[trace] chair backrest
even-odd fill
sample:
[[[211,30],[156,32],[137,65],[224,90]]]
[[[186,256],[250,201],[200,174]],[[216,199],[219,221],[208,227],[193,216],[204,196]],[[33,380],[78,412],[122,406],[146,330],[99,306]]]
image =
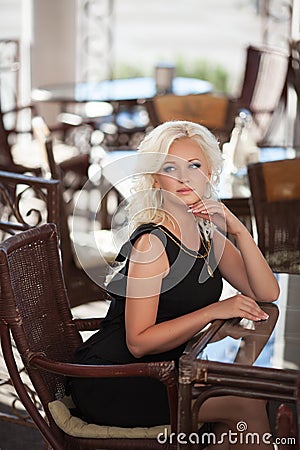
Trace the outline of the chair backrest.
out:
[[[64,395],[65,383],[64,377],[54,374],[41,372],[28,367],[28,360],[31,354],[41,352],[51,359],[67,362],[71,362],[75,350],[82,341],[80,336],[72,319],[62,273],[56,229],[55,224],[45,224],[12,237],[0,244],[0,284],[1,298],[0,317],[9,327],[16,345],[36,391],[44,406],[49,402]]]
[[[0,106],[0,169],[8,170],[14,166],[13,158],[12,158],[10,145],[9,144],[9,131],[5,128],[4,119],[4,115]]]
[[[254,123],[253,132],[255,140],[259,142],[265,139],[271,125],[273,115],[279,105],[280,101],[284,96],[287,78],[289,59],[289,55],[284,51],[264,46],[259,47],[250,45],[247,49],[245,70],[242,85],[241,93],[237,104],[238,108],[244,108],[250,111],[252,115]]]
[[[0,171],[0,236],[2,241],[6,237],[39,225],[43,223],[51,222],[56,224],[59,230],[60,226],[59,213],[59,180],[46,180],[41,178]]]
[[[20,106],[10,110],[3,111],[1,103],[0,104],[0,170],[9,171],[20,173],[31,172],[39,177],[41,171],[36,167],[29,167],[25,154],[24,158],[24,151],[26,151],[29,156],[30,161],[31,142],[30,139],[22,141],[22,160],[26,161],[24,167],[21,162],[16,162],[13,153],[13,145],[18,143],[20,135],[24,138],[25,134],[31,136],[31,117],[35,115],[36,111],[33,105]]]
[[[300,171],[300,158],[284,160],[252,164],[248,166],[248,174],[251,192],[251,198],[253,210],[257,228],[258,240],[258,244],[261,250],[274,272],[291,273],[300,274],[300,179],[299,175]]]
[[[224,95],[210,94],[199,94],[180,96],[169,94],[155,97],[148,102],[148,109],[151,121],[154,126],[169,120],[186,120],[198,123],[205,126],[217,135],[225,132],[229,135],[233,125],[233,118],[230,119],[230,98]]]
[[[33,132],[36,137],[39,144],[41,154],[43,155],[43,168],[44,176],[48,178],[50,177],[55,180],[61,180],[61,174],[59,168],[54,159],[53,146],[53,138],[51,133],[43,118],[37,115],[32,121]],[[60,182],[59,192],[60,204],[59,215],[60,213],[61,237],[62,237],[61,242],[63,263],[66,269],[73,260],[73,252],[70,237],[70,233],[68,223],[68,219],[67,206],[64,198],[62,185]],[[67,276],[66,272],[64,276]]]
[[[107,292],[90,279],[84,269],[77,267],[75,262],[68,221],[68,206],[65,200],[62,185],[60,167],[56,164],[53,151],[53,140],[52,135],[42,117],[35,117],[32,122],[33,131],[40,145],[41,151],[44,155],[44,160],[45,164],[43,168],[45,173],[45,176],[60,180],[59,193],[60,207],[59,211],[60,219],[60,230],[62,258],[65,282],[67,287],[69,298],[72,306],[76,306],[83,303],[96,300],[106,300],[108,296]]]

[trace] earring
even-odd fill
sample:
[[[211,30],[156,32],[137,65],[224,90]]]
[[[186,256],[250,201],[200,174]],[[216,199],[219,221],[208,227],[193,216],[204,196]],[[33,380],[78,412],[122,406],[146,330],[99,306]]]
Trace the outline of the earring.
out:
[[[157,197],[158,203],[158,209],[163,207],[163,192],[161,188],[157,189],[156,190]]]
[[[210,183],[206,183],[205,191],[203,195],[203,197],[207,199],[211,198],[212,194],[211,184]]]

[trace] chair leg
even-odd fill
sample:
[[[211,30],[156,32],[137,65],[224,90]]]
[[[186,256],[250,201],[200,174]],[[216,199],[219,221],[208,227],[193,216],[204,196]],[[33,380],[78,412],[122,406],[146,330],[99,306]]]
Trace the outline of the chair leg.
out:
[[[296,428],[294,420],[293,412],[290,407],[282,403],[277,410],[276,425],[277,438],[281,438],[283,442],[277,446],[279,450],[294,450],[298,448],[296,443],[296,445],[290,443],[289,438],[293,438],[297,440]],[[283,440],[282,438],[288,438]]]
[[[64,450],[63,446],[53,434],[48,424],[37,409],[35,404],[32,401],[20,377],[19,372],[14,357],[8,328],[4,323],[0,325],[0,329],[1,343],[3,355],[9,374],[20,400],[43,436],[45,440],[47,439],[55,450]]]

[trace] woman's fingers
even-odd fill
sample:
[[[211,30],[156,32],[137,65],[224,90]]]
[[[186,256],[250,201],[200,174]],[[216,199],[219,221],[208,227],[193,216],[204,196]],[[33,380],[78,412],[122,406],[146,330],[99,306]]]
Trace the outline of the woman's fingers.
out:
[[[253,320],[264,320],[268,318],[268,316],[259,306],[254,300],[246,296],[240,295],[238,298],[239,305],[241,313],[242,313],[242,317]]]
[[[224,214],[224,209],[222,203],[214,201],[207,202],[199,201],[199,202],[189,206],[189,211],[195,214],[199,214],[198,213],[203,214],[210,215],[208,214],[220,213]]]
[[[231,306],[228,305],[228,307],[231,311],[231,317],[240,317],[255,321],[266,320],[268,316],[259,306],[253,299],[242,294],[237,294],[237,295],[226,300],[225,301],[224,306],[227,307],[226,301],[230,302]]]

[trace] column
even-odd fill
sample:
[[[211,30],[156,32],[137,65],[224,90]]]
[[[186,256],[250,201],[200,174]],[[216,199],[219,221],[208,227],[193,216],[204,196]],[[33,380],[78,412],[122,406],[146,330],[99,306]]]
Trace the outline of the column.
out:
[[[58,84],[76,81],[76,35],[77,13],[77,0],[33,0],[33,25],[32,48],[32,88],[39,87],[50,84]],[[38,104],[39,111],[49,125],[55,123],[57,113],[59,112],[59,105],[45,104]]]

